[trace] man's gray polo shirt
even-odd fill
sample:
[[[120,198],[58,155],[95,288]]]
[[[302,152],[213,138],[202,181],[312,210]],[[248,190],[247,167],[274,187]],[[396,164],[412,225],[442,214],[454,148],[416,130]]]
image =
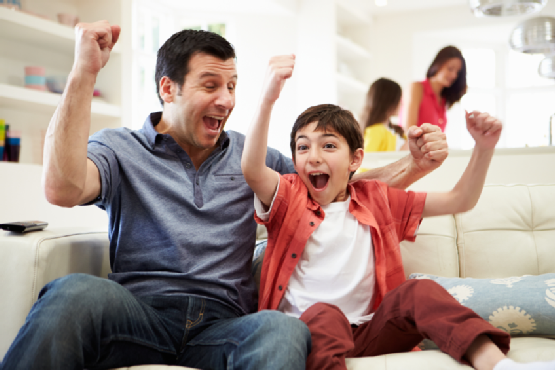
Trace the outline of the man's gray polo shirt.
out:
[[[99,169],[102,188],[100,197],[95,203],[109,214],[110,258],[112,271],[109,278],[123,285],[137,296],[170,295],[174,296],[193,295],[224,302],[241,314],[256,311],[256,289],[251,274],[251,261],[255,242],[256,224],[253,217],[254,210],[253,193],[244,180],[240,165],[244,142],[244,135],[231,131],[222,133],[216,149],[197,171],[187,153],[168,135],[157,133],[154,128],[161,118],[161,113],[153,113],[147,119],[142,129],[135,131],[124,128],[102,130],[89,138],[88,156]],[[269,147],[266,162],[268,166],[283,174],[294,172],[292,161]]]

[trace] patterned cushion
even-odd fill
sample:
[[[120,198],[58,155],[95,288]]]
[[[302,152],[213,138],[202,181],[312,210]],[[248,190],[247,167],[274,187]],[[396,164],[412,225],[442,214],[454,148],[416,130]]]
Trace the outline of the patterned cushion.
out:
[[[447,278],[416,273],[410,275],[408,279],[432,279],[442,286],[463,305],[470,308],[494,326],[509,333],[513,336],[555,336],[555,273],[497,279]]]

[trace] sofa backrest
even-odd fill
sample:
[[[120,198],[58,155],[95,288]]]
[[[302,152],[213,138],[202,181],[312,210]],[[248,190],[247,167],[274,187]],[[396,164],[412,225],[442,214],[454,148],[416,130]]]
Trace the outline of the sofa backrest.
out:
[[[461,214],[431,218],[423,220],[415,243],[403,242],[401,248],[407,277],[410,273],[418,272],[449,277],[498,278],[527,275],[535,275],[555,272],[555,184],[548,185],[489,185],[485,186],[477,206],[471,211]]]

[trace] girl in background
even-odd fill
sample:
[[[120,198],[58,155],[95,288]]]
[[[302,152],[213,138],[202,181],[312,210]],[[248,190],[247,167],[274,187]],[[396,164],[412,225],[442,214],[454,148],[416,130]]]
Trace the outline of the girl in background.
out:
[[[391,123],[391,117],[397,115],[400,105],[402,93],[401,85],[387,78],[381,78],[372,83],[367,94],[365,106],[362,113],[360,122],[364,138],[364,152],[389,151],[394,151],[402,149],[407,149],[406,144],[406,137],[403,128],[397,125]]]
[[[439,51],[429,68],[427,72],[427,79],[420,82],[415,82],[411,85],[410,96],[405,107],[405,128],[408,130],[410,126],[416,125],[418,127],[427,122],[439,126],[444,133],[447,121],[446,111],[459,101],[466,92],[467,88],[466,79],[466,64],[463,56],[460,50],[453,46],[447,46]]]

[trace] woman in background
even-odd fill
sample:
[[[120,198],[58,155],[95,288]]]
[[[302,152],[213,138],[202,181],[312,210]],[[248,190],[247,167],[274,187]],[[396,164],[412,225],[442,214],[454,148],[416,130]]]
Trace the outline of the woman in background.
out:
[[[421,82],[415,82],[411,85],[410,96],[405,107],[405,127],[407,131],[410,126],[420,126],[424,123],[429,123],[439,126],[444,133],[447,121],[446,115],[446,111],[459,101],[466,92],[467,88],[466,79],[466,64],[463,56],[460,50],[453,46],[447,46],[439,51],[429,68],[427,72],[427,79]]]
[[[401,85],[389,79],[381,78],[372,83],[367,94],[365,106],[362,113],[360,122],[364,138],[364,152],[389,151],[393,151],[400,150],[406,142],[406,137],[403,128],[397,125],[391,123],[391,117],[397,115],[399,110],[402,93]]]

